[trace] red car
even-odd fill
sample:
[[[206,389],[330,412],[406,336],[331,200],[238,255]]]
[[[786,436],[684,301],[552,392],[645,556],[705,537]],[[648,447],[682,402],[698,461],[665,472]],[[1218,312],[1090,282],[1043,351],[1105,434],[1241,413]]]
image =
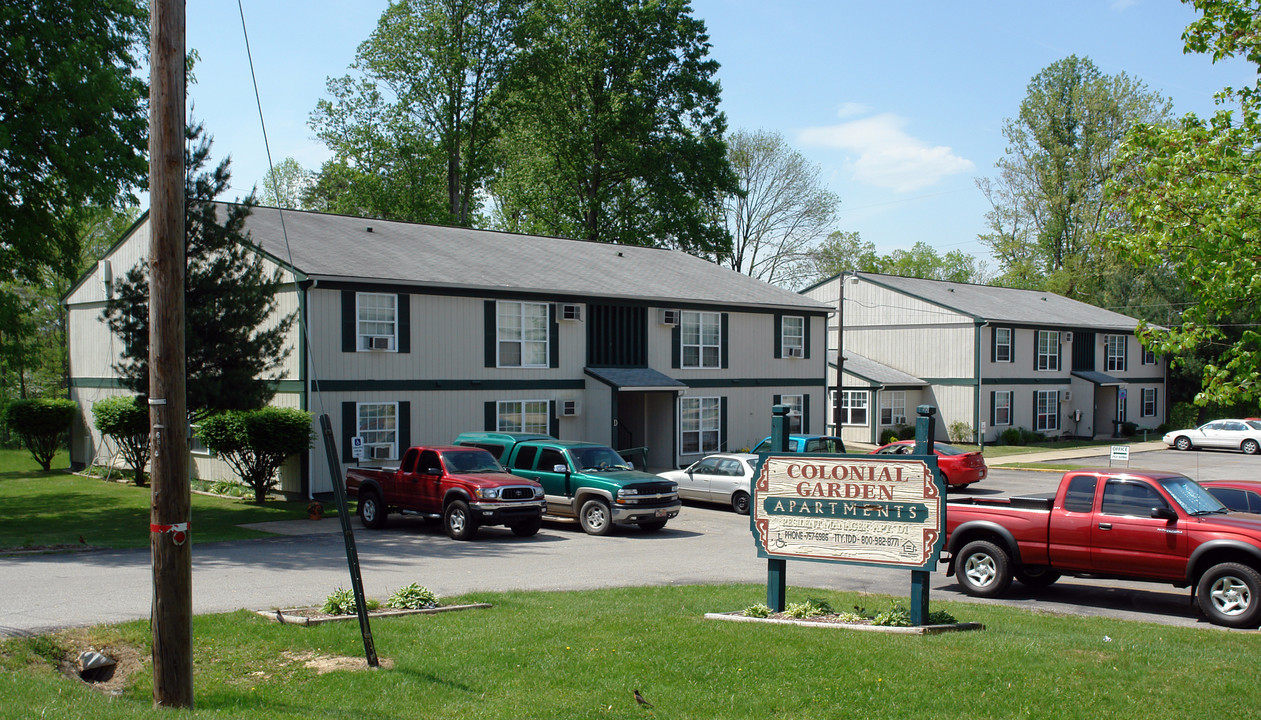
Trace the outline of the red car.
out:
[[[1244,513],[1261,514],[1261,481],[1239,480],[1211,480],[1198,483],[1231,511]]]
[[[989,471],[980,451],[968,451],[945,443],[935,442],[934,451],[938,458],[939,469],[945,477],[947,486],[953,488],[961,488],[984,479]],[[869,454],[888,455],[911,454],[914,450],[914,440],[892,442],[874,450]]]

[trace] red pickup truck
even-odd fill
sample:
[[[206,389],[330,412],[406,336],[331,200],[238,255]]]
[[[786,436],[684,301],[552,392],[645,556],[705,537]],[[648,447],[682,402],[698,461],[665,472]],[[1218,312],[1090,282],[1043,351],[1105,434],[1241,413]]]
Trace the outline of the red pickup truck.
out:
[[[530,537],[538,532],[546,505],[542,486],[537,482],[509,474],[489,452],[478,448],[458,447],[413,447],[406,450],[399,468],[351,468],[347,470],[346,487],[348,495],[357,499],[359,516],[366,527],[376,529],[384,527],[389,512],[396,511],[442,519],[446,533],[454,540],[472,539],[481,525],[507,525],[517,536]]]
[[[1103,577],[1169,583],[1177,587],[1192,587],[1203,614],[1215,624],[1239,628],[1255,628],[1261,625],[1261,521],[1232,513],[1193,480],[1174,472],[1099,470],[1073,470],[1065,474],[1055,495],[996,498],[966,498],[946,502],[948,574],[955,575],[967,594],[992,598],[1005,593],[1013,578],[1030,587],[1046,587],[1062,575]]]

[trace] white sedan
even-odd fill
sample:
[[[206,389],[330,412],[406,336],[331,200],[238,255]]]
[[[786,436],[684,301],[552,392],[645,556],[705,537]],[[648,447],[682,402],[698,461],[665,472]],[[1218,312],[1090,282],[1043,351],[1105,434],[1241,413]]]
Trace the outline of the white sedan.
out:
[[[1239,450],[1247,454],[1254,455],[1261,453],[1261,421],[1255,420],[1224,419],[1210,422],[1194,429],[1171,431],[1163,436],[1163,442],[1179,450],[1190,450],[1194,448],[1217,448]]]
[[[659,476],[677,483],[679,498],[729,504],[738,514],[748,514],[750,508],[751,486],[758,455],[748,453],[726,453],[706,456],[685,469],[662,472]]]

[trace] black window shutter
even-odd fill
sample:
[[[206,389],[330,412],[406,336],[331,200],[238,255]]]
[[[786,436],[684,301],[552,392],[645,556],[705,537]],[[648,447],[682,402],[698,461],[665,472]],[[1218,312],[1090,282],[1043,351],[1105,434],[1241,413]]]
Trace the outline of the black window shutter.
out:
[[[997,355],[996,351],[997,345],[997,328],[990,326],[991,352],[991,362],[997,362]]]
[[[782,404],[782,394],[773,394],[773,405],[777,405]]]
[[[548,400],[548,413],[549,417],[548,424],[548,434],[554,437],[559,437],[559,419],[557,418],[556,405],[556,400]]]
[[[549,368],[559,368],[559,326],[557,316],[557,305],[548,303],[549,329]]]
[[[410,407],[411,403],[408,401],[400,401],[397,406],[398,450],[401,457],[406,450],[412,446],[411,437],[411,422]]]
[[[355,402],[342,402],[342,429],[341,437],[343,453],[342,458],[343,462],[351,463],[355,462],[351,440],[357,430],[357,406]]]
[[[773,329],[774,353],[773,357],[777,359],[783,358],[782,357],[783,314],[777,313],[774,316]]]
[[[356,303],[356,293],[349,290],[342,290],[341,295],[342,352],[356,352],[357,328]]]
[[[728,399],[725,395],[720,398],[720,428],[719,449],[724,451],[728,450],[727,442],[728,432]]]
[[[496,367],[497,349],[497,306],[495,300],[485,300],[484,305],[484,366],[490,368]]]
[[[1035,330],[1033,333],[1034,346],[1033,351],[1033,368],[1036,372],[1039,368],[1039,363],[1040,359],[1039,354],[1039,343],[1040,331]]]
[[[489,401],[484,403],[484,430],[490,432],[494,432],[498,430],[497,425],[497,401]]]
[[[681,326],[676,324],[671,331],[672,343],[672,368],[677,369],[681,367]]]
[[[721,320],[720,330],[721,356],[721,369],[727,369],[729,365],[728,343],[729,327],[729,317],[727,313],[721,313]]]
[[[809,425],[810,409],[810,397],[809,393],[803,393],[802,398],[802,418],[801,425],[803,434],[807,434],[811,432]]]
[[[811,337],[811,316],[803,316],[803,341],[804,347],[803,352],[806,359],[811,358],[811,345],[810,341]]]
[[[1056,334],[1057,341],[1057,358],[1056,369],[1059,370],[1063,368],[1062,358],[1063,344],[1060,340],[1062,339],[1062,335],[1058,333]]]
[[[400,293],[397,297],[397,319],[398,323],[397,352],[402,353],[410,353],[410,294]]]
[[[996,426],[996,392],[991,390],[990,397],[990,426]]]
[[[1038,391],[1034,390],[1032,398],[1033,405],[1032,410],[1032,421],[1031,428],[1036,432],[1038,429]]]

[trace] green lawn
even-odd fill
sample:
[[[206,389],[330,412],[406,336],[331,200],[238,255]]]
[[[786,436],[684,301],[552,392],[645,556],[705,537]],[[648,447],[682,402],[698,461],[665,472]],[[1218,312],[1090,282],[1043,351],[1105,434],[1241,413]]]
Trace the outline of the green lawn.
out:
[[[69,474],[66,456],[59,455],[48,472],[42,471],[26,451],[0,450],[0,550],[6,549],[59,546],[123,548],[148,546],[150,538],[149,525],[150,488]],[[307,502],[270,501],[261,506],[245,500],[193,494],[191,498],[191,527],[195,541],[199,543],[265,537],[269,534],[237,527],[244,523],[305,518]]]
[[[199,617],[194,620],[195,711],[179,717],[266,720],[277,718],[504,718],[1051,718],[1150,717],[1155,713],[1179,718],[1246,717],[1257,703],[1261,653],[1257,633],[1162,626],[1096,618],[1031,613],[1001,606],[961,603],[937,604],[962,620],[985,623],[985,631],[928,636],[899,636],[856,631],[707,621],[703,614],[741,609],[766,597],[760,585],[615,589],[556,593],[478,593],[449,601],[492,602],[493,609],[373,620],[374,647],[389,669],[319,673],[303,664],[308,657],[364,657],[358,624],[352,621],[307,628],[274,624],[247,612]],[[146,665],[117,698],[106,697],[56,673],[47,660],[90,641],[98,647],[134,646],[148,658],[149,631],[145,622],[80,631],[74,646],[63,635],[0,642],[0,718],[172,718],[151,708],[152,679]],[[793,588],[789,600],[822,597],[841,610],[860,602],[870,610],[887,607],[887,599]],[[637,688],[657,707],[641,709],[632,698]]]
[[[1114,440],[1072,440],[1024,445],[1004,445],[988,444],[981,448],[975,445],[951,443],[957,447],[973,451],[981,449],[987,457],[1002,457],[1085,447],[1099,447],[1102,454],[1107,454],[1107,448],[1113,445],[1126,445],[1144,442],[1141,436]],[[1159,439],[1159,436],[1151,435],[1149,439]]]

